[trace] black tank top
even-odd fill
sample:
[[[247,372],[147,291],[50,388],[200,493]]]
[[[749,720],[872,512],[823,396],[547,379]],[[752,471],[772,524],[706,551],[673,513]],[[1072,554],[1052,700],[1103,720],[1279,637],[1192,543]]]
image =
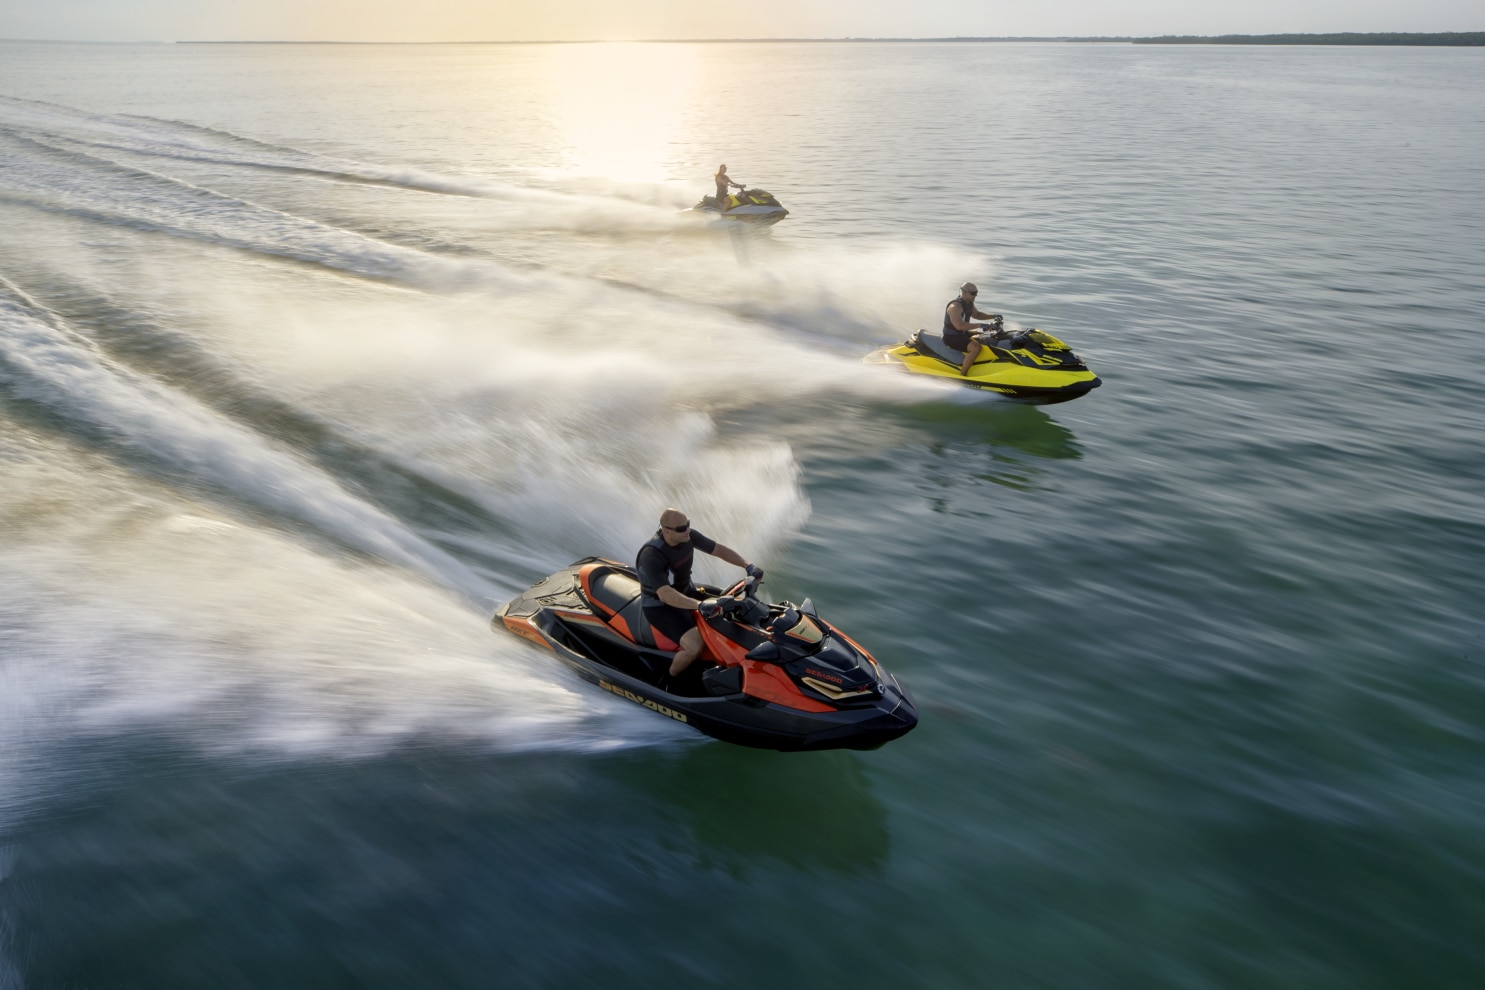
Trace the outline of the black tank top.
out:
[[[642,607],[651,607],[663,605],[657,594],[659,586],[667,584],[685,594],[690,587],[695,549],[709,554],[716,548],[716,542],[692,528],[689,541],[671,547],[659,532],[641,547],[636,557],[636,574],[640,581],[642,592]]]
[[[973,304],[965,302],[962,297],[956,297],[946,304],[943,323],[943,333],[948,334],[953,333],[957,334],[966,332],[960,330],[953,325],[948,312],[948,307],[957,303],[961,306],[961,317],[964,323],[969,323],[973,309]]]

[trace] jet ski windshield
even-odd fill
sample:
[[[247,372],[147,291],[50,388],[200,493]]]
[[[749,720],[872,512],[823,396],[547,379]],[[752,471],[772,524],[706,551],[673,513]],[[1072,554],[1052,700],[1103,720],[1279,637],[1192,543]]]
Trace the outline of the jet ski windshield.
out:
[[[768,624],[768,637],[780,646],[791,646],[803,653],[815,653],[826,636],[826,631],[820,628],[820,624],[803,612],[791,606]]]
[[[824,632],[811,617],[794,608],[789,608],[770,625],[771,638],[777,643],[781,644],[791,639],[812,646],[818,645],[824,639]]]

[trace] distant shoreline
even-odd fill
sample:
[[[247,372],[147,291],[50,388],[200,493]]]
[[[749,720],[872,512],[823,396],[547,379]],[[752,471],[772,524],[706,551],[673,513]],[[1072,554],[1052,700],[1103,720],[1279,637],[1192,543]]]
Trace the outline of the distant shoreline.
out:
[[[900,43],[1084,43],[1160,45],[1403,46],[1430,47],[1485,47],[1485,31],[1475,32],[1394,33],[1336,33],[1203,36],[1173,35],[1144,37],[1126,36],[1016,36],[991,37],[763,38],[636,39],[630,43],[697,44]],[[201,45],[414,45],[418,44],[515,45],[602,44],[606,41],[512,40],[398,42],[321,40],[298,41],[280,40],[208,40],[178,40],[174,44]],[[35,41],[41,43],[88,43],[34,39],[0,39],[4,41]]]
[[[1197,36],[1165,36],[1130,39],[1132,44],[1156,44],[1185,45],[1195,44],[1248,45],[1325,45],[1358,46],[1364,45],[1474,47],[1485,46],[1485,32],[1445,32],[1441,33],[1351,33]]]

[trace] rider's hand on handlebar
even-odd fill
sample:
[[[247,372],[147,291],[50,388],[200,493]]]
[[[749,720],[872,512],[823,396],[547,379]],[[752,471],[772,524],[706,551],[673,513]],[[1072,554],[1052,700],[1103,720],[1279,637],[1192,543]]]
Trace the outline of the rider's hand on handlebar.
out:
[[[756,580],[760,580],[764,577],[764,572],[762,568],[750,563],[746,566],[745,571],[748,577]]]
[[[703,618],[710,619],[720,615],[722,611],[722,604],[715,598],[709,598],[700,603],[698,610]]]

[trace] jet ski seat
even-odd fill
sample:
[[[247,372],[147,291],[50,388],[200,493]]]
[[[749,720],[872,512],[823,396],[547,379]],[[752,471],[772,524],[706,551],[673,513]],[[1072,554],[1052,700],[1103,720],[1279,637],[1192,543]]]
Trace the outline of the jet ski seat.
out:
[[[942,360],[956,367],[961,367],[965,354],[946,345],[941,333],[919,329],[907,343],[921,354]],[[1000,331],[979,333],[975,335],[986,347],[1002,349],[1027,346],[1027,339],[1022,335],[1013,335]],[[1004,355],[993,355],[998,358]]]
[[[964,359],[963,353],[955,350],[947,345],[944,341],[941,333],[919,329],[910,340],[909,344],[921,354],[938,359],[957,367],[961,366]]]
[[[602,617],[621,631],[625,631],[638,645],[660,649],[668,648],[657,644],[651,627],[643,612],[640,583],[635,577],[610,567],[598,567],[590,574],[589,589],[600,614],[607,611]],[[670,644],[669,649],[674,650],[676,645]]]

